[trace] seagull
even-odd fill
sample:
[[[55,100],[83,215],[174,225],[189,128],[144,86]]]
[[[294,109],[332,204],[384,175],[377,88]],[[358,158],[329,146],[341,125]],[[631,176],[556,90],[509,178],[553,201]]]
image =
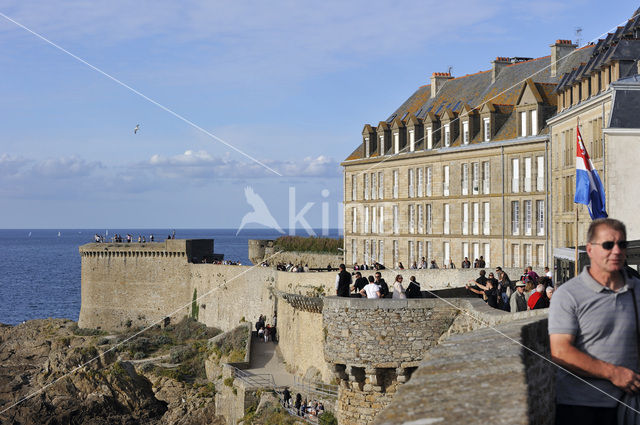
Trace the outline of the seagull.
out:
[[[134,134],[138,134],[137,133],[140,129],[140,124],[137,124],[135,128],[134,129]]]
[[[274,229],[283,234],[285,233],[280,227],[270,212],[263,199],[256,193],[255,193],[251,187],[245,187],[245,196],[247,203],[253,207],[253,211],[245,214],[237,231],[236,237],[246,224],[251,223],[258,223],[270,228]]]

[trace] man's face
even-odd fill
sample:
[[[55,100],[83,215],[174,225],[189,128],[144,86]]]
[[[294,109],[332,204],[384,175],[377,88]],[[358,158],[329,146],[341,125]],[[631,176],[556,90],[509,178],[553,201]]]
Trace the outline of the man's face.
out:
[[[376,273],[375,276],[376,281],[379,281],[381,279],[381,275],[380,273]]]
[[[525,287],[523,286],[519,286],[516,288],[518,292],[523,293],[525,289]]]
[[[591,266],[594,271],[610,273],[623,269],[626,258],[626,249],[621,249],[616,243],[611,250],[604,249],[601,244],[605,242],[616,242],[625,240],[624,235],[620,232],[613,229],[607,226],[601,225],[596,229],[596,233],[593,241],[587,244],[587,252],[591,262]]]

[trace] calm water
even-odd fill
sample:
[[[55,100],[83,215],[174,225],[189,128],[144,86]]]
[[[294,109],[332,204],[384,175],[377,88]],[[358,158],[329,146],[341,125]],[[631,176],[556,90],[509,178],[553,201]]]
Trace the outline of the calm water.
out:
[[[93,235],[97,233],[104,234],[106,229],[18,229],[4,230],[0,229],[0,323],[16,324],[26,320],[41,318],[67,318],[77,321],[80,309],[80,270],[81,266],[78,248],[82,244],[93,242]],[[176,238],[211,238],[215,240],[214,247],[215,252],[224,254],[226,259],[249,264],[248,255],[248,239],[274,239],[281,234],[269,229],[244,229],[236,238],[234,229],[176,229]],[[124,235],[129,233],[136,236],[154,234],[156,241],[163,241],[168,233],[167,229],[108,229],[109,237],[116,233]],[[338,237],[337,229],[332,229],[329,236]],[[298,231],[297,235],[304,235],[305,231]]]

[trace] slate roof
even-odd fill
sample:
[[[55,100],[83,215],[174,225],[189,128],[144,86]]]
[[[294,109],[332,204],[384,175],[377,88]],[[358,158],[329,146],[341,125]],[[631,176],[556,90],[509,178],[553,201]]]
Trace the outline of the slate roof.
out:
[[[546,103],[553,106],[557,105],[554,89],[564,74],[590,58],[594,46],[587,46],[576,50],[560,63],[555,78],[550,75],[550,56],[514,63],[506,66],[499,72],[496,81],[492,83],[492,71],[488,70],[447,80],[435,98],[431,98],[431,85],[425,85],[420,87],[383,122],[390,123],[397,118],[407,117],[408,112],[423,120],[429,113],[434,113],[442,119],[446,110],[460,114],[466,104],[478,110],[487,102],[491,102],[499,112],[510,114],[491,140],[498,141],[517,138],[517,117],[512,112],[523,85],[530,77]],[[364,150],[361,143],[345,160],[350,160],[363,158]],[[451,146],[460,145],[460,136],[451,142]],[[481,141],[480,131],[471,142],[473,143]],[[540,134],[544,134],[546,129],[541,129]]]
[[[616,89],[615,99],[611,113],[610,128],[640,128],[640,74],[619,80],[611,84]]]

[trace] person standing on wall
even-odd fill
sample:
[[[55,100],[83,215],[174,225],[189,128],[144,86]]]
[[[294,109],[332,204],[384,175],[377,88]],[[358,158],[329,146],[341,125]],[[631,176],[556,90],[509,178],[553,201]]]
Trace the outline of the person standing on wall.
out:
[[[591,265],[585,267],[580,274],[559,287],[554,293],[549,312],[549,335],[552,360],[581,378],[576,377],[559,368],[556,377],[556,424],[617,424],[617,412],[618,400],[625,393],[638,393],[640,389],[640,376],[637,372],[638,362],[637,328],[638,324],[637,293],[640,289],[640,281],[624,272],[627,244],[626,229],[623,223],[615,219],[603,218],[594,220],[588,229],[586,249]]]
[[[350,290],[352,279],[351,275],[347,272],[345,264],[340,264],[339,268],[339,272],[336,276],[335,285],[336,295],[342,297],[350,297]]]

